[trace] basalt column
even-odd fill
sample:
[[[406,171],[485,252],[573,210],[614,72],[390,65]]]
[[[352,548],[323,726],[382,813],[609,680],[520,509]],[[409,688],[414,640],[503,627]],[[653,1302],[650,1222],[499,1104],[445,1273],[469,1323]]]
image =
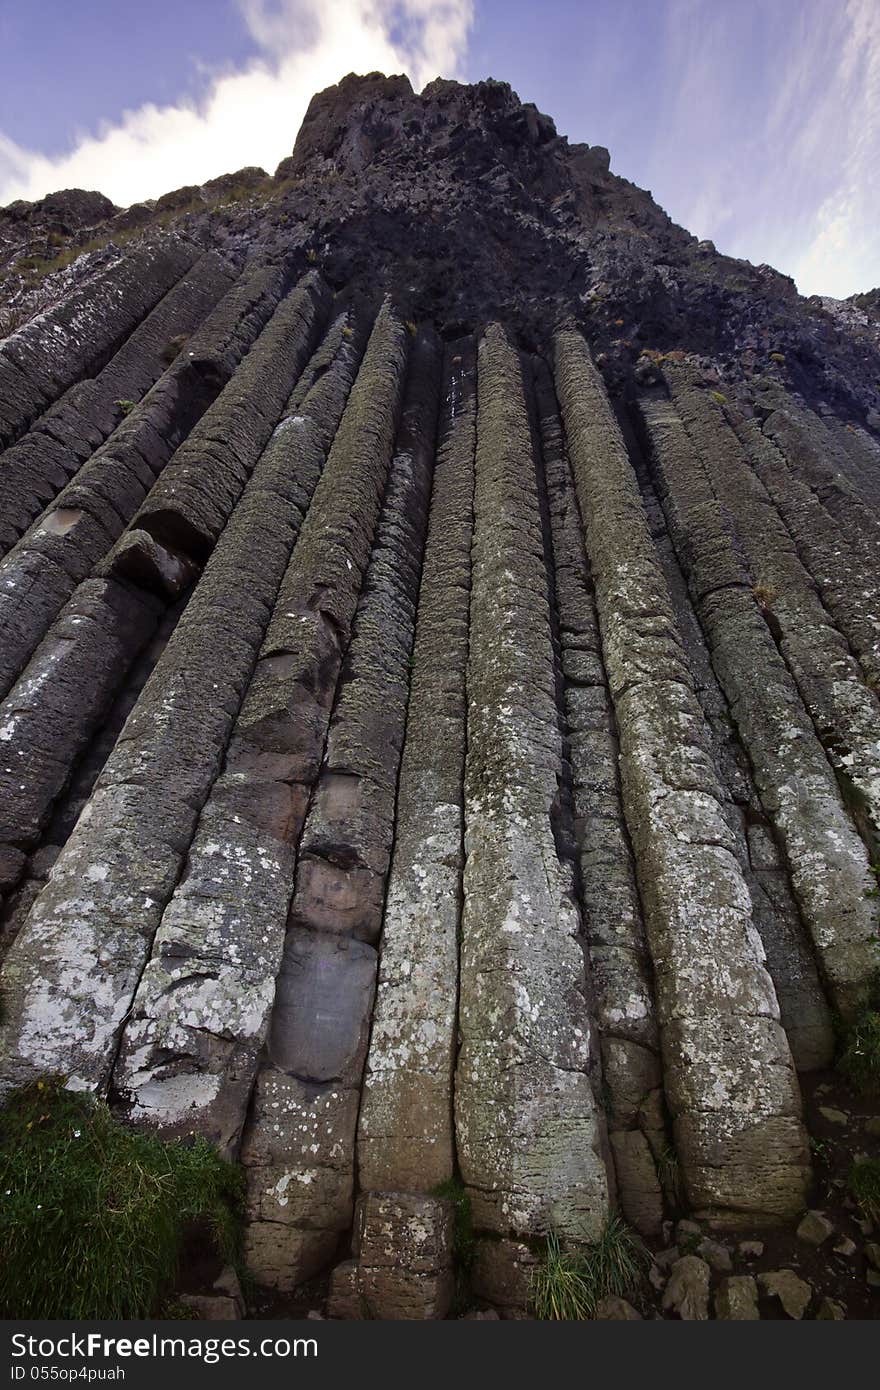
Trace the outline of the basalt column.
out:
[[[402,400],[410,337],[387,302],[380,312],[363,365],[291,561],[226,765],[227,817],[253,798],[276,818],[253,871],[261,892],[249,911],[250,930],[261,929],[281,956],[266,1052],[258,1072],[252,1108],[240,1153],[247,1177],[246,1257],[257,1278],[288,1289],[333,1257],[339,1235],[351,1222],[351,1157],[358,1098],[355,1080],[361,1067],[374,989],[375,949],[350,936],[285,927],[294,881],[297,848],[312,788],[320,771],[332,708],[381,509]]]
[[[461,1175],[470,1196],[478,1246],[473,1275],[476,1292],[494,1302],[525,1305],[530,1254],[526,1242],[552,1229],[565,1241],[597,1237],[609,1212],[606,1123],[594,1092],[596,1064],[594,1026],[588,1012],[582,925],[575,897],[573,865],[558,851],[556,830],[561,810],[562,751],[541,514],[520,362],[500,326],[486,331],[479,350],[474,542],[468,673],[468,740],[465,776],[465,851],[461,932],[460,1045],[455,1080],[456,1137]]]
[[[259,471],[228,524],[161,659],[137,703],[83,813],[4,963],[2,981],[7,1014],[1,1026],[0,1091],[42,1072],[62,1072],[77,1089],[99,1089],[108,1081],[120,1033],[165,905],[175,885],[200,810],[218,772],[232,724],[246,690],[290,550],[295,526],[284,509],[276,510],[268,527]],[[286,335],[272,345],[276,381],[295,378],[304,364],[319,305],[298,334]],[[250,444],[250,465],[261,450],[259,434]]]
[[[124,1031],[114,1074],[115,1091],[133,1121],[173,1133],[199,1131],[227,1150],[235,1147],[240,1135],[272,1002],[290,891],[287,832],[294,792],[284,785],[266,787],[259,758],[251,766],[237,756],[239,724],[232,731],[227,766],[216,781],[201,814],[182,878],[165,910]],[[256,521],[261,515],[269,537],[281,518],[288,555],[300,533],[358,370],[366,336],[361,327],[352,328],[345,313],[338,317],[297,387],[261,461],[245,500]]]
[[[780,837],[790,867],[793,885],[834,1003],[843,1014],[852,1013],[864,999],[876,962],[876,930],[871,901],[864,896],[873,888],[866,850],[843,807],[835,778],[796,687],[753,595],[751,582],[700,459],[672,403],[651,396],[640,401],[671,532],[686,573],[718,675],[749,756],[763,804]]]
[[[341,1067],[338,1042],[325,1022],[326,995],[313,987],[319,972],[334,974],[337,948],[346,938],[378,947],[385,883],[394,832],[394,803],[405,721],[414,620],[433,465],[440,362],[439,346],[432,333],[420,334],[412,349],[404,408],[386,494],[328,736],[323,766],[316,784],[302,836],[285,952],[288,975],[282,974],[269,1051],[274,1058],[286,1054],[300,1076],[359,1091],[365,1047],[354,1048]],[[426,1230],[432,1248],[438,1244],[433,1227],[448,1225],[448,1207],[431,1201],[400,1203],[397,1193],[363,1197],[354,1223],[355,1253],[360,1255],[358,1290],[375,1317],[407,1316],[401,1259],[411,1241],[392,1239],[395,1253],[391,1266],[375,1259],[379,1233],[388,1224],[395,1232]],[[328,1222],[330,1191],[338,1193],[340,1214],[348,1218],[355,1174],[354,1134],[330,1143],[321,1135],[316,1151],[302,1152],[297,1165],[295,1145],[287,1157],[287,1170],[302,1226]],[[432,1315],[429,1300],[413,1298],[409,1316]],[[438,1275],[441,1286],[451,1287],[448,1264]],[[359,964],[376,957],[372,952],[355,956]],[[342,1014],[342,1035],[349,1031],[348,1017]],[[419,1258],[424,1260],[424,1240],[418,1240]]]
[[[657,1234],[663,1221],[663,1199],[657,1165],[667,1152],[661,1066],[651,967],[633,863],[621,803],[614,715],[604,669],[593,590],[584,552],[583,533],[552,383],[546,364],[535,361],[535,392],[549,502],[566,718],[568,727],[580,891],[596,1007],[609,1127],[621,1206],[626,1217],[645,1234]]]
[[[466,741],[466,690],[476,404],[474,343],[467,339],[447,349],[445,389],[411,672],[405,743],[399,780],[393,856],[383,919],[378,983],[357,1137],[357,1169],[361,1191],[355,1215],[354,1259],[337,1266],[332,1279],[330,1309],[333,1316],[439,1317],[446,1311],[452,1293],[449,1203],[436,1195],[436,1189],[453,1178],[455,1157],[452,1114],[463,830],[462,787]]]
[[[666,1094],[687,1195],[694,1212],[721,1225],[789,1217],[803,1207],[810,1168],[796,1078],[775,995],[751,915],[750,899],[736,856],[734,838],[725,821],[706,731],[630,462],[584,339],[575,331],[563,331],[556,342],[556,376],[596,594],[604,657],[620,740],[623,803],[634,853],[654,970]]]

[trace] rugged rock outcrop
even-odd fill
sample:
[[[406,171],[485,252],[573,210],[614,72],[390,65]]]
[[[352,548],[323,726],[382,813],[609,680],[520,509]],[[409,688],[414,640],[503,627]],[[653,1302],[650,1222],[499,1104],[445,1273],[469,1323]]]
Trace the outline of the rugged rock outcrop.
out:
[[[320,92],[277,175],[250,169],[124,212],[77,190],[3,211],[0,373],[0,1094],[47,1071],[106,1096],[123,1122],[171,1136],[204,1135],[243,1165],[251,1275],[283,1297],[326,1275],[330,1317],[444,1318],[462,1289],[506,1315],[522,1315],[549,1235],[583,1249],[617,1212],[655,1245],[677,1215],[701,1221],[653,1268],[668,1316],[756,1318],[759,1298],[786,1300],[785,1269],[733,1273],[728,1247],[703,1233],[798,1224],[813,1181],[802,1092],[833,1059],[832,1014],[850,1020],[867,1004],[878,966],[876,871],[880,846],[880,355],[874,291],[842,307],[800,297],[785,276],[724,257],[674,225],[648,195],[611,172],[607,150],[571,145],[503,83],[411,85],[375,74]],[[27,280],[21,253],[45,234],[46,277]],[[637,1317],[619,1298],[600,1316]],[[84,250],[53,272],[50,254]]]

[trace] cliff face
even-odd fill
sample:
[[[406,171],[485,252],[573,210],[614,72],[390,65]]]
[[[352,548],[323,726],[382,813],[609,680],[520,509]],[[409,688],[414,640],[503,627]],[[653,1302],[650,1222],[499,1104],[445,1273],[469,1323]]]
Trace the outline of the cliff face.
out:
[[[203,1133],[243,1163],[248,1183],[247,1259],[257,1280],[286,1293],[333,1267],[330,1308],[339,1316],[445,1316],[452,1296],[452,1207],[440,1188],[459,1180],[472,1205],[474,1296],[508,1312],[524,1308],[543,1237],[592,1241],[615,1207],[653,1243],[683,1214],[725,1233],[793,1223],[812,1195],[813,1090],[833,1061],[832,1015],[852,1021],[868,1006],[877,968],[876,864],[880,858],[880,363],[874,291],[841,306],[800,298],[786,277],[717,255],[611,170],[606,150],[571,145],[504,84],[435,82],[415,96],[405,78],[352,77],[314,98],[292,154],[272,179],[255,169],[119,213],[96,195],[67,194],[0,212],[10,333],[0,341],[0,879],[4,896],[0,1089],[49,1072],[108,1095],[122,1118],[168,1135]],[[38,279],[30,262],[39,240],[58,259],[88,241],[86,255]]]

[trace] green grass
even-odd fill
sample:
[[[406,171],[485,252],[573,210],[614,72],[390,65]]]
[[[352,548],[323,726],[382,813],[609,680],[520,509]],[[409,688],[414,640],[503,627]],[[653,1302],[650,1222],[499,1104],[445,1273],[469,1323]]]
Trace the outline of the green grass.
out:
[[[135,407],[136,403],[135,401],[126,399],[117,399],[114,403],[121,411],[124,416],[128,416]]]
[[[667,1142],[657,1158],[657,1166],[658,1178],[662,1189],[667,1199],[675,1205],[680,1205],[683,1195],[683,1187],[680,1166],[677,1154],[673,1146]]]
[[[851,1167],[847,1179],[848,1190],[867,1218],[873,1221],[880,1220],[880,1159],[868,1159],[857,1162]]]
[[[864,1095],[880,1094],[880,976],[872,982],[865,1006],[854,1018],[841,1026],[841,1045],[836,1065],[838,1070],[846,1079],[855,1092]]]
[[[0,1313],[6,1318],[127,1319],[152,1316],[172,1289],[183,1239],[198,1229],[224,1261],[236,1259],[242,1176],[205,1141],[164,1143],[157,1138],[127,1130],[114,1121],[106,1105],[84,1094],[65,1091],[60,1079],[47,1078],[12,1093],[0,1115]]]
[[[451,1178],[432,1189],[433,1196],[450,1200],[453,1205],[453,1256],[455,1272],[455,1289],[452,1308],[453,1313],[458,1314],[465,1310],[470,1300],[470,1274],[475,1254],[476,1244],[473,1230],[470,1198],[459,1178]]]
[[[548,1233],[544,1258],[534,1273],[532,1283],[532,1304],[536,1317],[541,1320],[587,1320],[594,1317],[598,1305],[603,1298],[611,1296],[625,1297],[635,1293],[651,1258],[639,1238],[617,1214],[611,1216],[598,1239],[584,1248],[565,1250],[555,1232]]]

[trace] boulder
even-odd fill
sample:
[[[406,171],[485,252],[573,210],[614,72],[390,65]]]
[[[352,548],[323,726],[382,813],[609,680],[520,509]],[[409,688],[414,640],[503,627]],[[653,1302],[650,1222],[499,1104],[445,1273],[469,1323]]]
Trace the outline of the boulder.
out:
[[[663,1310],[674,1312],[681,1320],[707,1320],[709,1316],[709,1296],[710,1270],[707,1263],[694,1255],[686,1255],[674,1263],[662,1302]]]
[[[812,1286],[803,1280],[790,1269],[783,1269],[759,1274],[758,1281],[762,1292],[765,1296],[778,1298],[786,1314],[793,1319],[802,1319],[812,1296]]]
[[[760,1320],[760,1315],[758,1308],[758,1289],[755,1279],[750,1276],[733,1276],[724,1280],[715,1295],[714,1305],[716,1318],[724,1320]]]

